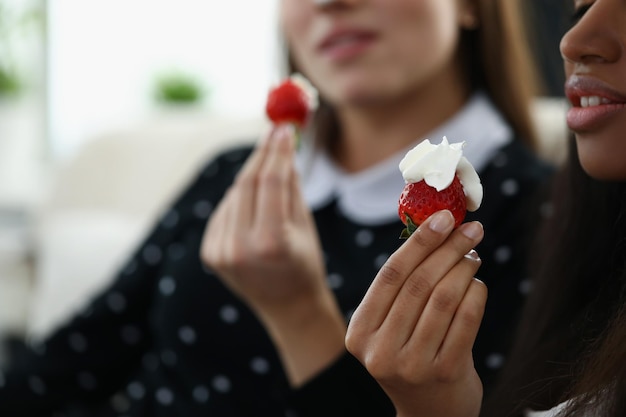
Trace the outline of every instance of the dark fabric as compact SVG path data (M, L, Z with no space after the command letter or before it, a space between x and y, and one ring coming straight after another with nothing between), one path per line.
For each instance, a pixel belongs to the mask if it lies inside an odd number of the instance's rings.
M249 309L223 286L219 279L201 265L198 254L207 220L252 149L247 147L230 150L208 163L131 257L109 287L86 305L83 311L39 345L21 345L13 349L8 368L0 372L0 416L111 417L287 416L394 415L388 399L356 360L347 354L299 391L292 393L270 339ZM524 219L533 211L522 207L530 201L535 189L545 181L550 171L515 142L505 147L481 174L486 194L481 208L467 218L482 220L487 236L477 249L484 261L479 274L490 288L490 299L484 325L476 345L476 367L488 385L506 357L508 335L513 328L524 294L523 246L518 236L528 230ZM402 227L400 220L377 226L360 225L344 217L332 203L314 212L327 263L328 280L348 320L381 265L402 242L398 237Z

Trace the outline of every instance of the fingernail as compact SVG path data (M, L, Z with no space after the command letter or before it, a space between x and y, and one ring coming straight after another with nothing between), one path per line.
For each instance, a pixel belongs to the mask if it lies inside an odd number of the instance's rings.
M480 238L482 234L483 229L481 223L477 222L471 222L465 224L461 226L461 232L467 237L472 240L476 240Z
M438 233L442 233L453 226L453 218L451 213L447 210L443 210L436 213L432 215L429 221L428 227L433 231Z
M291 123L284 123L277 127L275 134L276 140L291 140L294 136L295 132L294 127Z
M473 249L469 251L465 256L467 258L475 260L480 260L480 258L477 252Z

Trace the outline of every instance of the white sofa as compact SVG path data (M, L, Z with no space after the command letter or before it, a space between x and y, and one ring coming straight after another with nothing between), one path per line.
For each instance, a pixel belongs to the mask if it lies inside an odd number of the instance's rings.
M49 194L39 212L35 234L37 265L34 288L31 297L25 333L36 339L45 335L85 302L89 296L109 282L114 272L132 248L141 239L155 219L198 168L210 155L225 147L253 140L268 126L263 119L236 120L192 119L180 117L162 119L134 129L104 136L90 142L73 158L58 168ZM541 139L540 152L549 160L560 163L565 155L566 126L564 120L565 104L562 100L542 99L536 102L535 113Z
M38 208L34 230L34 248L36 256L35 282L30 299L25 331L30 338L40 338L82 305L89 296L108 283L127 255L142 238L159 215L208 158L223 148L255 140L267 127L265 120L252 118L242 119L214 118L195 113L176 112L165 114L136 127L107 134L90 141L73 156L55 168L52 183L42 205Z

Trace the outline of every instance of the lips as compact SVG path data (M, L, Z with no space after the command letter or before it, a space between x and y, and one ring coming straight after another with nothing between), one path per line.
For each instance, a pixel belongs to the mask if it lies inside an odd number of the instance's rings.
M377 39L377 34L371 31L353 28L337 28L329 33L319 44L318 49L323 55L335 61L342 61L357 57L364 53L372 44Z
M589 131L602 127L608 118L622 112L626 109L626 95L616 91L607 84L595 78L587 76L580 76L574 75L568 79L565 85L565 93L573 107L567 112L567 123L570 129L576 132Z

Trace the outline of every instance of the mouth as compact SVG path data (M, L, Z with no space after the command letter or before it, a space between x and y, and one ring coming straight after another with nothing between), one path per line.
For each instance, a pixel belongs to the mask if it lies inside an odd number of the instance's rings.
M324 38L318 47L318 51L323 55L334 61L343 61L357 57L364 53L378 38L377 33L367 30L343 28L334 30Z
M626 95L617 91L601 80L587 76L578 76L574 75L568 79L565 85L565 93L572 106L567 115L567 125L575 132L589 131L601 128L606 122L608 118L626 109Z
M626 94L623 94L613 89L606 83L598 79L587 76L580 76L574 75L569 78L565 85L565 93L571 103L574 107L581 107L585 108L595 106L613 104L622 104L626 103Z

